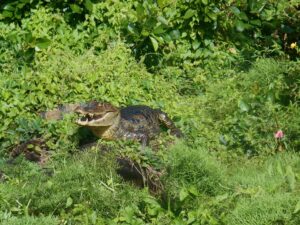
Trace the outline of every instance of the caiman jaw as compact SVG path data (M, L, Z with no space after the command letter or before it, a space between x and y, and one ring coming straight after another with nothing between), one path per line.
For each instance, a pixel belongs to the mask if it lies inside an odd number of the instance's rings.
M82 117L77 120L76 123L79 125L84 126L88 126L90 124L96 123L95 122L103 117L103 115L95 115L91 113L87 113L87 114L82 115Z
M77 124L81 126L95 127L99 127L110 126L116 122L119 117L119 112L107 112L103 114L95 114L89 113L83 114L81 118L76 121Z
M108 103L98 103L95 101L90 102L90 103L80 106L75 109L75 112L80 115L80 117L76 122L78 125L90 127L99 127L110 126L116 122L117 118L119 118L120 114L120 113L119 109L115 107Z

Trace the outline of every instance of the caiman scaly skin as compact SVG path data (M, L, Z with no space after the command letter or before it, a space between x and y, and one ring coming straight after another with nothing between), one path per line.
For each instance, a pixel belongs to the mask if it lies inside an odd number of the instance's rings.
M61 106L57 109L40 114L47 119L61 119L64 114L74 112L82 116L76 122L78 125L87 127L98 137L107 140L118 140L122 139L127 140L139 140L143 145L147 145L150 139L152 139L161 132L161 126L168 128L171 134L177 137L183 137L182 133L174 124L167 114L159 109L153 109L147 106L128 106L120 109L108 103L99 103L95 101L82 104L72 104Z

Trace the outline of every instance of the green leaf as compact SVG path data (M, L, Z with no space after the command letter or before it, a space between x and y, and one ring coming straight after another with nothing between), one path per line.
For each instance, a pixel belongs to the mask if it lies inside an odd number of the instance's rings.
M6 4L3 8L3 10L10 11L14 11L15 9L15 7L10 4Z
M259 20L252 20L251 19L250 24L257 26L261 26L261 21Z
M85 0L84 3L85 8L89 11L93 11L93 3L89 0Z
M226 194L216 196L216 200L219 202L226 200L229 196L228 193L224 193Z
M158 16L157 19L158 21L167 26L168 25L168 21L162 16Z
M160 8L161 8L165 7L168 2L167 0L157 0L157 3Z
M145 29L144 28L141 32L142 36L148 37L149 35L149 31L148 31Z
M0 17L7 18L13 17L13 12L4 10L0 15L2 16Z
M192 17L196 14L196 10L189 9L184 13L186 14L182 17L185 19L188 19Z
M163 34L163 38L165 42L171 42L172 40L171 36L168 34Z
M195 196L198 196L199 194L199 193L196 187L195 186L191 186L191 188L190 186L188 190L189 192L189 193Z
M150 206L147 210L147 213L151 216L156 216L158 214L158 210L155 208L150 208Z
M70 4L70 7L74 13L76 13L80 14L82 12L82 8L76 4Z
M156 27L155 27L153 31L154 34L161 34L165 32L165 30L163 26L164 25L160 25Z
M196 215L195 211L192 211L188 212L188 221L185 223L190 224L191 224L195 222L196 220L196 218L195 213Z
M137 16L140 21L144 16L144 8L142 4L138 3L138 5L136 7Z
M150 37L150 39L152 43L153 48L155 52L158 50L158 43L156 39L152 37Z
M39 48L41 49L46 48L51 44L51 41L49 39L45 38L38 38L37 40L36 38L36 42L35 45Z
M295 185L296 181L294 172L293 171L291 166L289 164L286 168L286 174L287 180L291 190L293 191L295 189Z
M70 207L73 203L73 199L70 197L68 197L67 200L66 204L66 208Z
M180 34L179 30L173 30L169 33L172 39L175 40L180 38Z
M240 14L240 10L236 7L234 7L234 6L230 8L232 12L236 15L239 15Z
M90 217L91 219L92 224L96 224L97 220L97 214L94 210Z
M200 42L198 40L194 40L196 41L193 41L192 46L194 50L198 49L200 45Z
M248 112L250 107L249 106L247 103L242 100L240 100L239 105L240 110L243 112Z
M236 26L236 30L240 32L244 31L244 30L246 27L245 23L240 20L238 20L235 25Z
M16 207L12 207L11 209L10 207L10 211L14 212L18 212L22 210Z
M189 195L189 192L185 189L181 189L180 193L179 194L179 199L180 201L184 201Z
M133 24L128 24L127 28L130 33L134 34L138 34L138 32L136 28Z
M239 16L239 18L245 21L248 21L249 20L248 17L245 12L241 12Z
M212 12L208 12L205 17L207 20L208 21L212 21L210 20L215 21L217 20L217 13Z
M294 213L294 214L299 212L300 210L300 200L299 200L296 205L293 213Z
M250 0L248 0L248 1L248 5L250 9L251 13L261 13L263 9L264 9L267 4L267 1Z
M25 51L23 56L25 61L29 61L33 60L35 53L35 49L34 48L30 48Z
M283 170L281 164L278 162L277 161L276 169L279 174L283 176Z
M206 5L208 4L208 0L202 0L202 2L205 6Z
M25 5L26 7L26 3L21 3L16 6L17 9L22 9Z

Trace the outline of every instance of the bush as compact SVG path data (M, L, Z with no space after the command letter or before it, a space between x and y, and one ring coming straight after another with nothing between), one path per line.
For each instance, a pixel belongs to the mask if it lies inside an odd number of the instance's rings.
M198 105L205 105L204 109L198 111L205 125L204 129L210 126L210 131L207 132L206 139L222 145L220 149L224 148L237 151L238 149L250 155L275 152L278 144L274 138L274 133L281 128L287 135L283 140L285 147L290 150L298 150L298 141L294 138L298 133L299 128L296 128L295 122L298 121L298 116L299 107L297 103L296 96L299 90L291 87L300 81L293 75L295 71L299 70L299 64L271 60L258 60L252 67L250 71L237 74L231 78L212 83L206 87L206 95L200 100L204 100ZM199 131L203 126L199 125ZM289 81L294 80L294 82Z
M268 0L260 1L255 0L251 1L204 1L176 1L176 4L171 4L166 1L159 1L147 0L142 2L132 1L96 1L90 0L78 1L46 1L38 0L30 1L24 0L22 1L5 1L1 2L0 20L7 21L21 21L37 9L44 7L53 12L63 12L63 20L75 27L81 24L87 25L87 29L91 31L90 36L97 34L97 28L110 28L110 33L116 38L119 34L131 46L136 57L145 59L145 63L149 67L158 65L163 61L174 65L181 65L183 61L187 64L205 65L207 62L206 58L214 54L214 46L225 40L231 43L227 50L234 45L248 54L250 49L251 57L256 57L256 49L263 50L268 55L275 54L281 54L282 50L286 51L293 57L297 56L297 52L293 49L289 48L290 44L299 41L299 13L297 9L300 3L296 0L289 1L281 0L277 2Z

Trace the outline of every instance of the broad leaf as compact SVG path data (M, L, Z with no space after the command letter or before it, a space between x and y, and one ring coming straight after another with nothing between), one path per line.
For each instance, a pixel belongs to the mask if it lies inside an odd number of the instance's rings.
M51 41L49 39L45 38L39 38L37 39L36 40L36 46L41 49L46 48L51 44Z
M238 20L235 25L236 25L236 30L240 32L243 32L245 30L246 26L244 22L240 20Z
M245 101L241 100L240 99L239 106L240 110L243 112L248 112L250 107L249 106Z
M185 189L181 189L180 193L179 194L179 199L180 201L184 201L189 195L189 192Z
M150 37L150 41L151 40L154 51L157 51L158 49L158 43L156 39L152 37Z
M70 4L70 7L74 13L76 13L80 14L82 12L82 8L76 4Z
M90 11L94 10L93 9L93 3L89 0L85 0L84 3L85 8Z
M186 14L182 17L185 19L188 19L192 17L196 14L196 11L191 9L189 9L184 13Z

